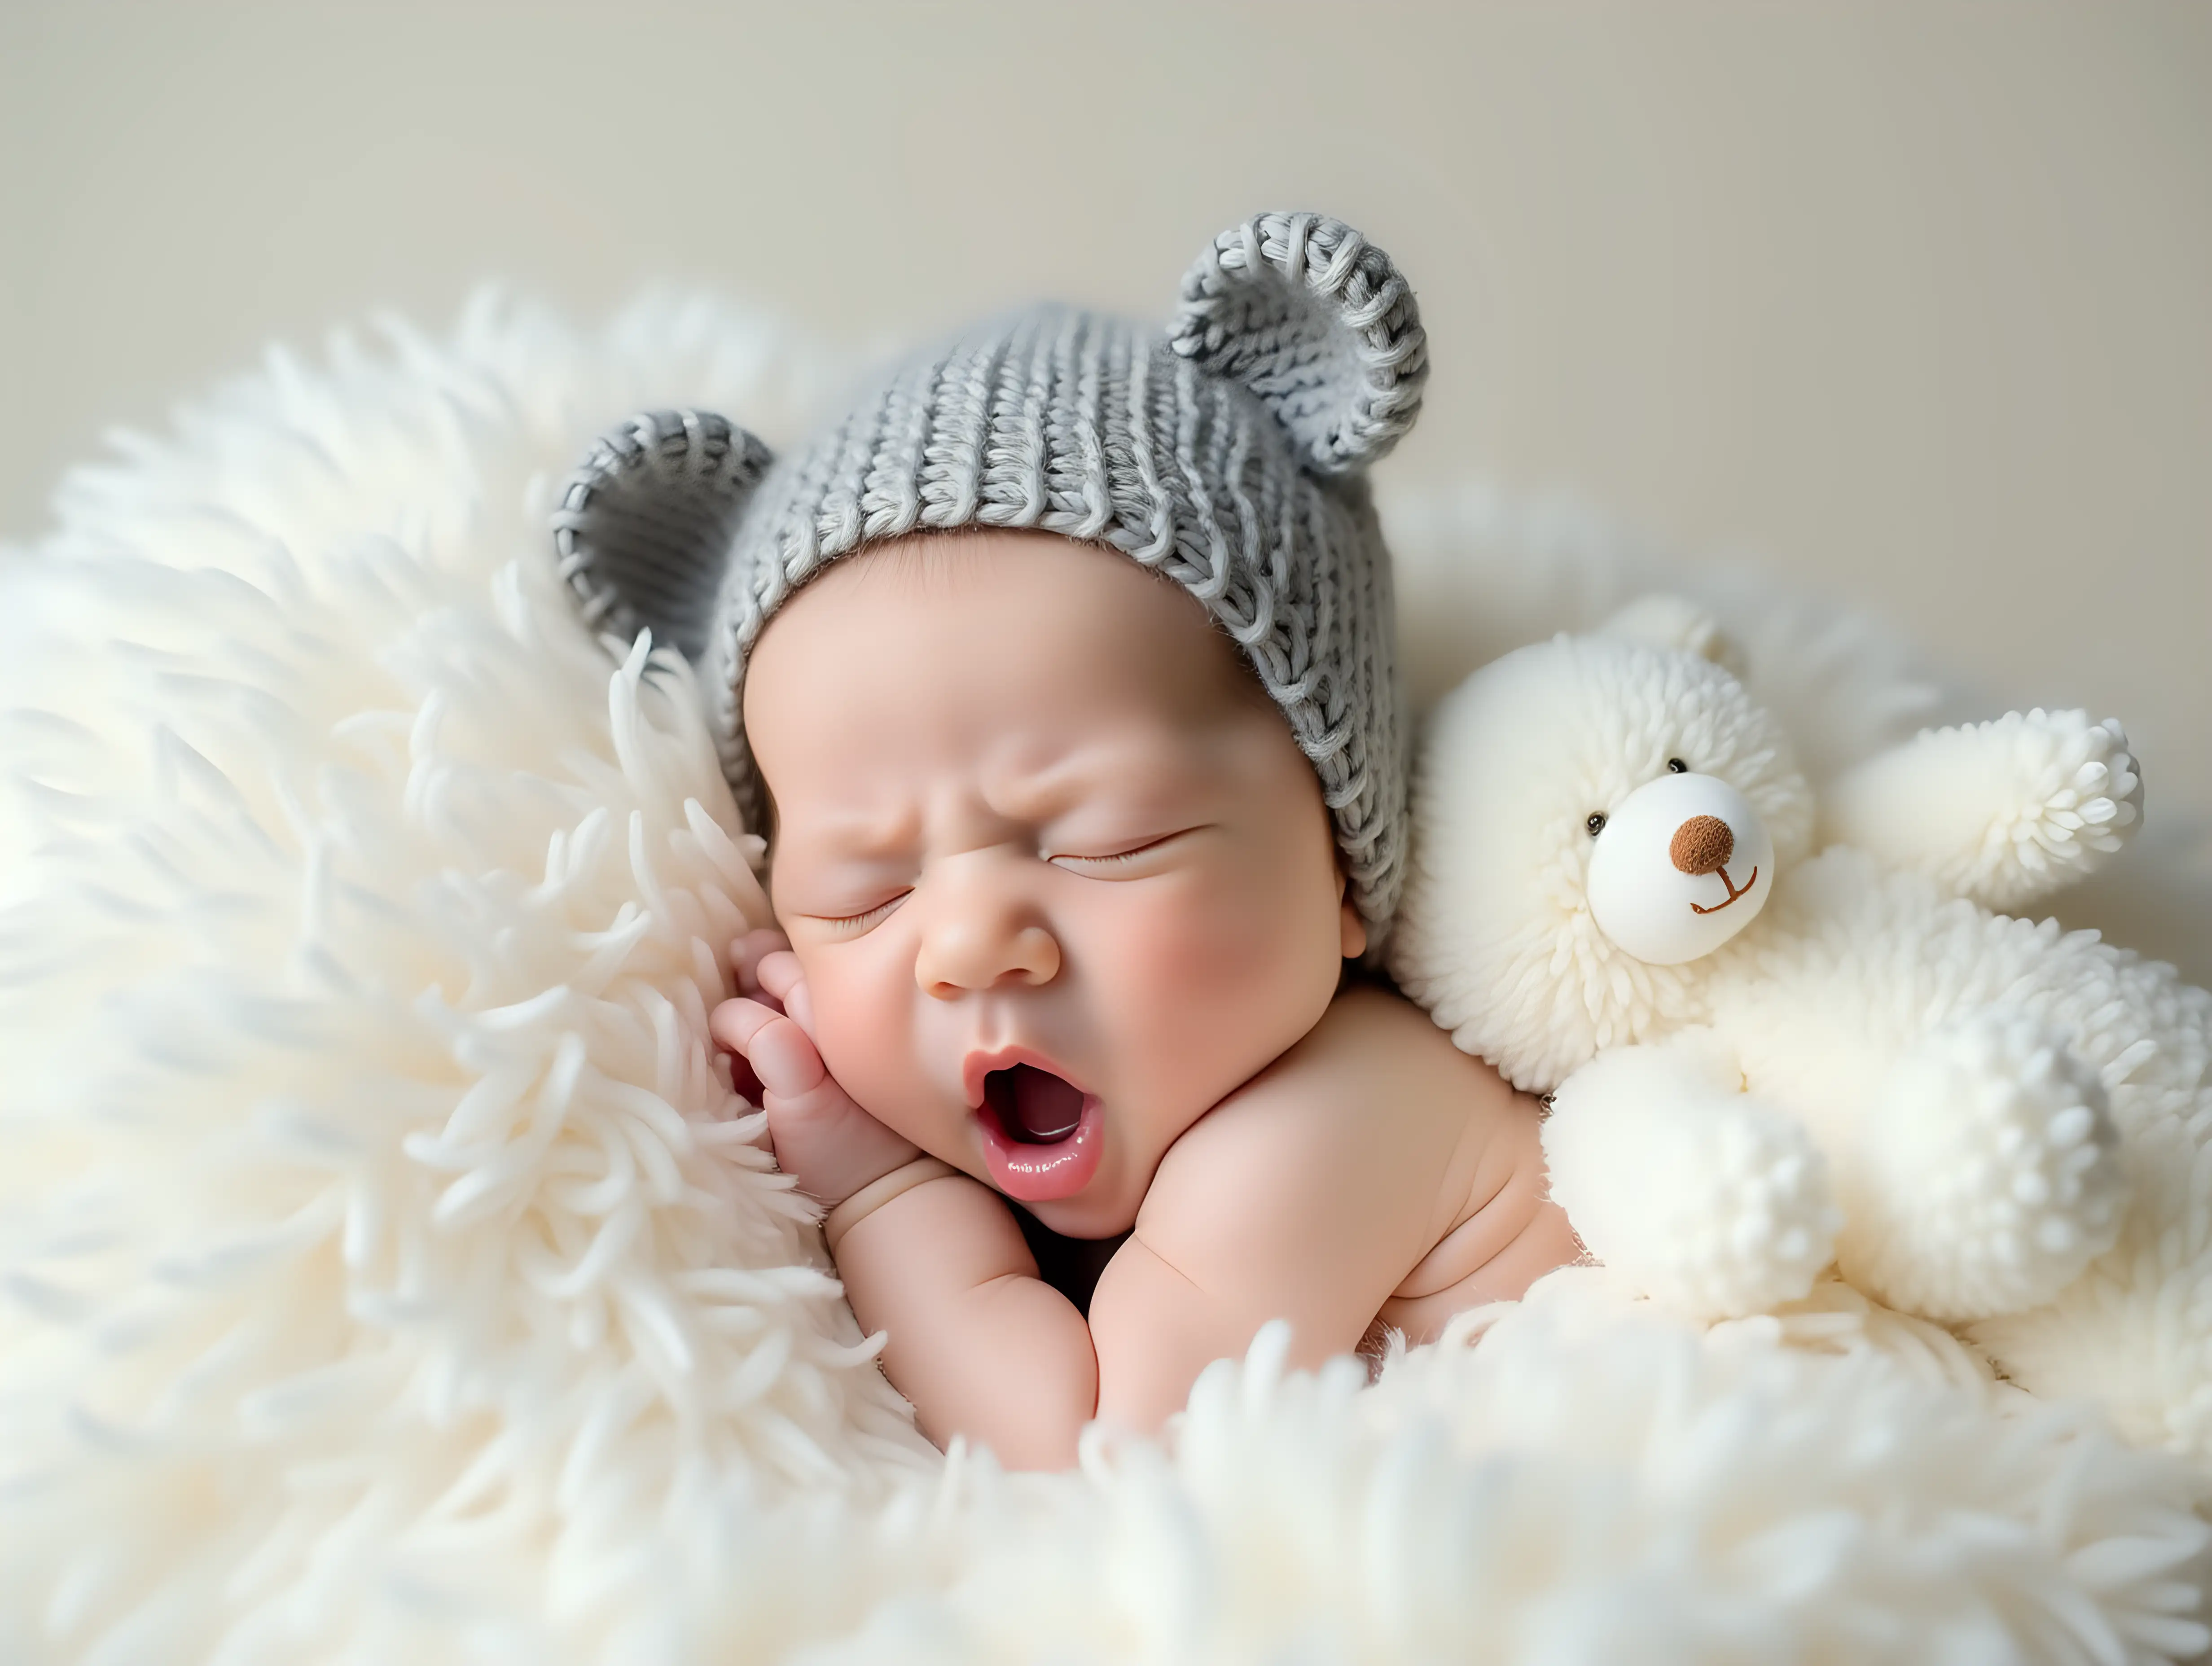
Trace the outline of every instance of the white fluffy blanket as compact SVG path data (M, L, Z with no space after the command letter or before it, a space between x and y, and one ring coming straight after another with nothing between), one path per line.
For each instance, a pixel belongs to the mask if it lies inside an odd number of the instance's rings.
M1625 1304L1595 1271L1567 1271L1364 1383L1358 1366L1286 1375L1275 1333L1206 1374L1167 1444L1091 1444L1078 1474L1014 1478L921 1442L842 1303L815 1235L704 1041L704 1012L726 988L716 950L764 906L679 665L608 661L552 579L544 524L552 489L591 435L638 406L696 401L787 440L831 364L744 316L663 301L588 337L522 307L481 305L442 343L398 329L312 369L282 356L63 487L55 531L0 577L0 1657L11 1662L1295 1661L2154 1660L2202 1648L2203 1483L2169 1459L2126 1449L2094 1416L1995 1385L1954 1341L1826 1287L1799 1312L1697 1334ZM1402 514L1419 681L1605 604L1627 569L1602 540L1480 492ZM1770 612L1753 629L1811 746L1847 752L1922 716L1929 702L1875 639Z

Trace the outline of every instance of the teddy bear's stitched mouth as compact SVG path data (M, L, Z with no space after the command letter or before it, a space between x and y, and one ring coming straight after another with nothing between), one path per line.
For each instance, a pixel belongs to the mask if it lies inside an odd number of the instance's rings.
M1722 903L1708 907L1692 903L1692 911L1699 915L1708 915L1725 909L1750 891L1758 879L1759 869L1755 866L1744 885L1740 889L1730 880L1724 866L1713 869L1729 892L1727 900Z

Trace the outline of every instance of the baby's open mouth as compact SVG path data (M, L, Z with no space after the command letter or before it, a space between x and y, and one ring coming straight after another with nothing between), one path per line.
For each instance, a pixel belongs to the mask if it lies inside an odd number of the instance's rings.
M1027 1204L1069 1198L1084 1190L1097 1170L1104 1151L1103 1102L1044 1064L1032 1064L1018 1058L978 1074L979 1067L1008 1057L1009 1049L995 1055L969 1056L967 1080L975 1101L975 1116L990 1183L1005 1194Z
M988 1073L984 1080L984 1100L1009 1138L1025 1144L1055 1144L1073 1135L1080 1123L1085 1098L1079 1089L1059 1076L1022 1062Z

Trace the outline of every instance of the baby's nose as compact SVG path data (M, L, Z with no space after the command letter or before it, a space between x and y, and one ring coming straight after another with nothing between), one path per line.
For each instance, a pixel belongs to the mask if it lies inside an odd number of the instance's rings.
M1669 853L1673 865L1684 874L1698 875L1711 873L1723 867L1734 853L1734 836L1726 822L1706 813L1692 817L1679 825L1670 843Z
M965 914L933 923L924 933L915 960L915 979L923 993L944 1000L1011 983L1036 986L1050 982L1060 972L1061 958L1055 937L1041 924L989 915Z

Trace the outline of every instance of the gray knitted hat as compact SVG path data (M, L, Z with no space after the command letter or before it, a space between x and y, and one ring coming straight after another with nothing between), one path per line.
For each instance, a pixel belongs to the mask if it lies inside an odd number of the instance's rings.
M1265 214L1220 234L1187 275L1178 318L1165 333L1079 309L1038 306L967 331L872 384L806 448L778 461L744 429L703 411L657 411L634 417L597 444L568 486L553 525L561 567L591 623L626 641L644 628L698 667L724 767L741 806L757 825L763 806L740 721L745 659L766 622L793 592L839 556L915 530L979 526L1045 529L1113 547L1186 587L1242 648L1319 775L1358 907L1379 946L1400 890L1405 842L1405 765L1389 564L1363 476L1415 420L1427 362L1413 292L1388 257L1341 222L1307 214Z

